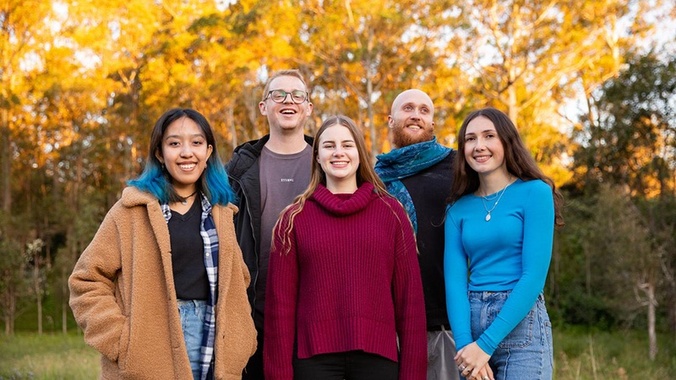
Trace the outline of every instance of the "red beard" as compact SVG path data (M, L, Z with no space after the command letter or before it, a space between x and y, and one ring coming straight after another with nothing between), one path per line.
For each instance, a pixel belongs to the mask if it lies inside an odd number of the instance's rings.
M422 133L413 136L408 133L406 133L405 128L402 122L394 123L392 130L392 143L394 147L400 148L414 144L427 141L432 140L434 136L433 129L428 127L424 127Z

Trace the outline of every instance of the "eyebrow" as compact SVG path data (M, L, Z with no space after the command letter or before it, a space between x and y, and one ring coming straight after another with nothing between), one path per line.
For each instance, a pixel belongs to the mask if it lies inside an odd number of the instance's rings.
M494 128L492 129L485 129L481 131L479 131L479 134L490 132L496 132L497 134L497 130ZM478 133L472 132L467 132L466 131L465 136L470 135L475 135Z
M347 139L343 140L337 141L343 143L346 142L355 142L355 140L353 139ZM336 140L325 140L321 142L323 143L321 144L328 143L332 143L336 142Z
M402 107L408 106L421 107L431 108L433 107L429 104L425 103L417 103L413 101L409 101L402 104Z
M172 135L167 135L165 138L165 140L171 138L180 138L183 136L181 135L176 134ZM206 136L202 133L196 133L198 134L194 134L187 136L190 137L199 137L206 138Z

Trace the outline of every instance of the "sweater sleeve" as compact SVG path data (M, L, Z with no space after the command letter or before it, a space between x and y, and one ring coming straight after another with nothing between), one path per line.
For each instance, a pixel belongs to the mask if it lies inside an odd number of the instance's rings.
M394 266L393 292L396 321L396 327L400 345L399 379L426 379L427 355L426 320L423 290L417 254L417 248L412 226L402 206L397 203L393 205L400 223L394 224L399 226Z
M70 298L69 303L78 324L83 330L85 342L97 350L111 361L117 361L119 354L119 346L126 319L116 300L115 291L115 285L118 273L121 268L121 259L119 234L115 221L113 208L105 217L93 239L80 256L69 279Z
M453 218L453 211L450 207L446 212L445 231L444 264L444 274L447 303L447 310L451 327L456 344L458 350L462 348L473 341L470 324L470 310L469 301L467 296L468 288L468 260L462 243L461 228L458 224L460 222Z
M299 279L297 255L294 231L289 232L289 239L285 244L283 240L283 229L288 223L288 212L282 215L282 222L277 225L273 234L273 249L271 250L267 280L267 290L265 306L263 358L265 378L270 380L283 379L289 380L293 379L293 370L292 366L296 333L297 296ZM285 248L289 248L288 253Z
M491 355L500 343L526 316L532 308L544 286L551 259L553 242L554 226L554 208L552 190L547 184L541 181L533 181L531 191L523 197L529 201L524 207L523 228L522 275L510 294L496 318L478 339L477 343L482 350Z

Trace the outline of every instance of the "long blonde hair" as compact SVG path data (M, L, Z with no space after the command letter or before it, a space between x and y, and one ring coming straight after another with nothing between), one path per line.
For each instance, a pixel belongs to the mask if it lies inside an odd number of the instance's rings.
M344 115L335 115L327 118L323 123L315 135L312 150L312 168L311 178L307 189L301 194L294 199L293 203L286 207L281 213L273 229L273 251L275 248L275 237L279 238L282 243L283 249L282 253L287 255L290 250L290 235L293 229L295 217L302 211L308 198L314 193L320 183L326 186L326 176L322 168L317 159L321 135L329 128L335 126L342 126L348 128L356 144L360 162L356 175L357 179L357 187L366 182L373 184L376 193L382 196L389 196L384 184L370 164L372 161L371 153L367 148L363 134L352 119Z

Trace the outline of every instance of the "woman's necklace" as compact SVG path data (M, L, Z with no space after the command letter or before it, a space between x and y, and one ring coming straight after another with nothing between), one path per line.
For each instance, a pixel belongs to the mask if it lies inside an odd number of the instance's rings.
M512 183L510 175L509 180L505 187L494 196L492 197L482 196L482 203L486 212L485 221L488 222L491 220L491 212L496 208L498 204L505 192L507 188ZM489 210L486 204L487 200L489 202L497 197L497 199L491 208Z
M181 199L181 203L184 205L186 205L188 203L188 199L195 195L197 193L197 189L196 191L189 195L185 197L184 196L182 201Z

